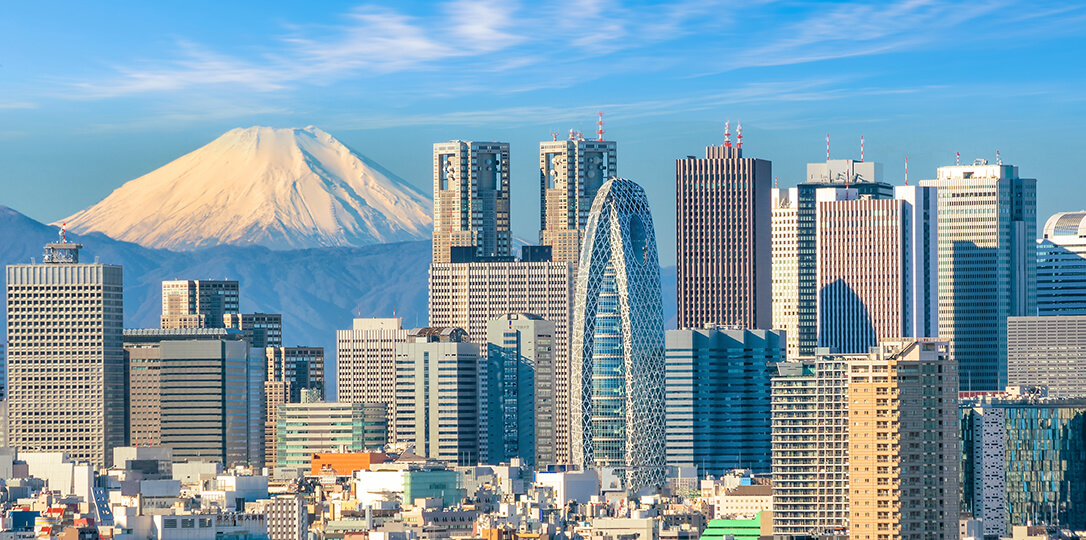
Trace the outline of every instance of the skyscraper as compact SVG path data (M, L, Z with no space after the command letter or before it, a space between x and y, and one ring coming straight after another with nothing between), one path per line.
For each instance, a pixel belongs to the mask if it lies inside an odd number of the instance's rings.
M239 313L239 288L237 280L170 280L162 282L162 303L161 328L225 328L224 315Z
M777 374L776 364L785 360L784 332L776 330L746 330L718 327L698 329L668 330L666 334L666 375L665 392L667 465L672 466L697 466L700 474L724 475L732 469L748 468L757 473L771 473L771 378Z
M541 142L539 152L540 162L541 204L540 245L552 246L552 260L558 262L578 262L581 243L594 197L604 182L617 174L617 156L615 141L587 140L571 131L569 139Z
M434 144L434 212L433 263L450 262L450 248L469 246L475 247L477 256L509 256L511 244L509 213L509 143L496 142L452 141Z
M396 345L396 397L393 419L398 443L413 444L415 453L433 459L463 465L476 465L480 458L480 402L484 394L481 390L479 374L480 346L469 342L466 331L456 328L417 328L410 331L406 342Z
M1043 316L1054 315L1086 315L1086 212L1062 212L1051 216L1045 223L1042 238L1037 241L1037 315Z
M894 199L876 199L860 196L853 188L822 188L816 191L816 246L818 289L818 345L840 353L863 353L883 339L903 337L933 337L938 335L937 260L938 225L936 211L936 188L897 186Z
M778 208L775 212L772 271L774 284L774 316L773 327L787 329L791 343L794 338L797 354L812 355L817 346L818 316L817 296L818 298L816 243L816 192L819 188L834 187L856 188L857 195L877 199L893 198L893 186L882 181L882 165L874 162L848 160L828 160L824 163L807 164L807 178L785 197L782 191L778 191ZM795 283L795 299L782 299L783 292L777 293L778 283L790 290ZM790 310L793 300L795 308Z
M194 460L219 461L227 467L250 464L260 467L264 465L264 405L262 393L265 364L262 357L252 358L241 330L217 328L194 328L160 329L125 329L124 342L130 365L129 374L132 442L138 444L159 444L171 447L175 461Z
M67 242L62 233L60 242L47 244L43 264L19 264L6 266L10 445L26 451L63 452L76 460L85 460L96 466L110 465L113 448L126 445L127 435L124 352L122 343L123 311L122 266L79 263L81 245Z
M602 186L593 204L587 228L578 271L574 317L571 371L572 450L574 463L595 467L614 467L622 473L626 490L636 492L645 487L662 484L664 476L664 344L659 265L651 213L644 189L630 180L614 178Z
M555 324L555 409L552 413L555 421L555 463L570 463L570 422L569 417L570 382L569 361L576 266L567 262L510 262L437 263L431 265L429 280L430 302L430 326L465 328L472 343L487 347L487 322L510 313L531 313ZM551 463L536 463L537 468Z
M384 403L391 408L395 401L396 370L395 365L395 346L407 341L408 331L402 328L402 318L355 318L351 330L337 330L336 367L337 401L349 403ZM394 426L390 425L390 439L395 440Z
M705 159L690 156L676 161L677 328L699 328L706 324L734 325L746 328L770 328L772 324L771 241L771 209L772 167L770 161L743 157L741 135L735 148L726 138L724 146L707 146Z
M799 301L797 231L798 188L781 189L774 187L772 191L772 248L771 252L772 308L772 328L785 330L787 343L787 358L794 358L799 354L798 305Z
M958 426L954 411L957 400L957 373L947 342L934 339L886 339L864 354L830 354L826 348L816 349L816 356L778 364L779 376L773 379L773 504L774 536L815 536L847 534L851 538L878 540L880 533L889 538L939 539L956 536L959 481Z
M1034 387L1044 386L1048 396L1059 398L1086 398L1086 315L1051 315L1047 316L1008 317L1007 324L1008 386Z
M940 337L950 340L953 354L960 366L962 388L970 390L1001 390L1007 383L1007 316L1034 315L1036 307L1036 180L1019 178L1017 167L1000 163L991 166L984 160L976 160L973 165L940 167L937 179L922 181L920 185L937 187L939 191L939 297Z
M556 463L555 452L555 324L536 315L521 313L513 313L487 322L487 383L486 387L488 432L488 460L492 463L510 463L512 458L520 458L527 467Z

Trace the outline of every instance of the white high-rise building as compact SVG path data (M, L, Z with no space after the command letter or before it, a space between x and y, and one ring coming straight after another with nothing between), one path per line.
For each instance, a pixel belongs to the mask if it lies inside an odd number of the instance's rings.
M123 296L122 266L79 263L80 244L69 243L62 238L60 242L47 245L43 264L17 264L6 267L9 388L10 445L30 452L63 452L75 460L85 460L96 466L110 465L114 448L126 445L125 372L123 342Z
M799 353L798 311L799 281L797 235L798 188L783 189L772 188L772 265L772 328L786 331L787 346L786 351L788 358L795 358Z
M487 347L487 322L510 313L531 313L555 324L556 410L553 414L555 419L555 460L559 463L570 463L569 422L569 374L570 332L572 318L575 265L565 262L476 262L472 263L436 263L431 266L429 280L430 302L430 327L465 328L472 343ZM486 371L481 371L480 378L486 379ZM485 426L487 419L485 414L481 420Z
M465 331L458 328L417 328L410 331L407 342L396 346L396 377L395 428L401 443L414 445L415 453L433 459L461 465L474 465L480 462L482 425L480 418L485 395L479 378L480 346L469 342Z
M999 163L990 166L985 160L976 160L972 165L939 167L937 179L921 181L921 186L938 187L939 235L939 337L951 341L952 355L959 361L961 389L966 390L1002 390L1007 384L1007 317L1035 315L1036 305L1036 180L1019 178L1018 167Z
M382 403L389 407L390 427L389 437L391 441L397 441L394 427L393 408L396 386L395 355L396 345L407 341L409 331L402 329L402 318L355 318L351 330L337 330L336 369L337 401L347 403Z

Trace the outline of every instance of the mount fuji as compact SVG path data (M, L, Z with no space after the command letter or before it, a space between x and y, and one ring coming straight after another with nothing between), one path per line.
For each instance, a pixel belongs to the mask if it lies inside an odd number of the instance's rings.
M258 127L231 130L210 143L122 186L102 201L63 220L75 234L101 233L111 238L152 248L187 251L222 245L261 246L275 250L360 246L429 239L432 228L433 201L413 186L318 128L311 127L281 129Z

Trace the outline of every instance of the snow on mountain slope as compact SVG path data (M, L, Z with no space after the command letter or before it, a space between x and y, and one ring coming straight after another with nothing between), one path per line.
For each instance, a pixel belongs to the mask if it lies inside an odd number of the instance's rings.
M150 247L184 251L220 245L258 245L277 250L323 247L353 246L428 239L432 229L432 199L366 157L348 148L330 135L312 126L305 128L276 129L265 127L232 130L205 146L119 188L101 202L63 220L76 233L101 232L109 237Z

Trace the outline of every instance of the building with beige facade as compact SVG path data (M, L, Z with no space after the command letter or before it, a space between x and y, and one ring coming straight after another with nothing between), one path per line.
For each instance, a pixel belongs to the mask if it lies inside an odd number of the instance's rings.
M799 353L799 319L798 314L799 266L797 242L797 226L798 188L781 189L773 188L771 197L772 233L771 249L772 313L772 328L786 331L786 350L788 358L796 358Z
M883 340L866 358L853 357L849 364L849 535L854 540L943 540L956 537L959 525L960 469L957 364L951 357L948 342L935 339L923 340Z
M395 401L395 346L406 341L409 332L402 327L402 318L355 318L351 330L337 330L336 365L336 398L338 402L355 403L382 403L391 408ZM390 421L389 439L396 442L394 424Z
M325 388L324 365L324 347L265 347L265 356L267 371L264 387L265 411L265 462L271 464L277 463L277 428L279 405L286 403L305 403L311 395L316 396L319 401L323 401Z
M727 140L724 146L707 146L705 159L690 156L676 160L676 208L677 328L699 328L706 324L732 325L750 329L767 329L772 326L771 241L771 208L772 166L768 160L743 157L741 143L734 148Z
M509 313L529 313L554 323L555 401L554 459L559 463L570 463L569 386L570 331L573 314L576 265L566 262L513 262L437 263L431 265L429 279L430 326L460 328L467 331L470 341L482 347L487 347L487 323ZM536 463L542 467L548 463Z
M239 283L235 280L168 280L162 282L162 310L160 327L166 329L193 328L224 328L224 315L239 313Z
M434 144L434 210L433 263L450 263L450 252L452 247L474 247L476 255L482 257L498 257L511 255L510 206L509 144L500 142L451 141Z
M577 263L580 255L580 248L592 203L599 189L605 181L617 175L617 144L613 141L587 140L572 131L568 139L541 142L539 151L541 202L540 244L552 247L552 261Z
M6 266L8 400L9 444L25 452L65 452L73 459L101 467L111 464L113 448L126 445L126 385L122 330L123 326L123 278L121 265L79 263L80 244L69 243L63 237L59 243L46 244L46 254L42 264L19 264Z

